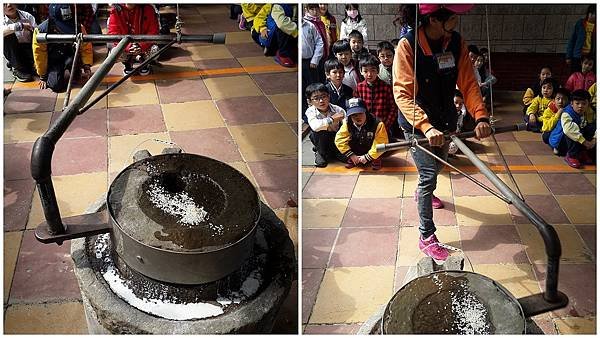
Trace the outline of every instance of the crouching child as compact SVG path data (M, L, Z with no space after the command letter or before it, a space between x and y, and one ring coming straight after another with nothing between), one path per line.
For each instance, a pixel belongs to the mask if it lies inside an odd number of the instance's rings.
M335 138L335 144L339 150L346 158L346 168L350 169L355 166L371 163L372 169L377 170L381 169L382 165L380 157L382 153L377 153L376 148L377 144L388 143L388 137L384 123L367 111L366 106L363 100L359 98L348 99L346 117Z

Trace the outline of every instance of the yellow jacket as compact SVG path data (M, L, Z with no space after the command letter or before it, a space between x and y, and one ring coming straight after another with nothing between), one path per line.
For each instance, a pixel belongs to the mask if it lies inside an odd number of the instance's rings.
M542 126L541 131L542 132L549 132L553 130L556 125L562 113L562 109L557 110L556 114L550 107L549 107L544 110L544 111L541 117Z
M594 83L588 90L591 96L591 106L594 111L596 108L596 104L597 100L596 95L596 83Z
M384 153L378 153L376 149L377 144L383 144L388 143L388 135L384 123L372 117L376 122L376 126L372 143L370 146L357 144L359 147L366 146L364 149L351 149L350 143L353 138L360 139L364 139L364 134L369 132L369 127L370 121L367 121L360 131L357 131L353 126L354 132L349 129L348 123L353 123L350 117L345 118L342 125L336 134L335 139L335 145L342 154L348 158L353 154L359 155L363 155L365 150L369 148L366 152L366 156L369 161L380 157Z
M526 115L533 114L537 115L537 120L541 122L542 120L541 118L544 112L548 107L548 106L552 100L551 98L539 97L535 97L531 102L530 106L529 107L526 112Z
M272 4L264 4L256 14L255 14L253 22L252 30L253 30L258 33L260 33L262 29L266 29L267 25L266 21L268 16L271 12ZM242 9L244 9L243 6Z
M253 21L255 17L260 11L264 5L265 4L247 3L242 3L241 5L244 18L248 21Z
M32 44L33 53L34 61L37 73L43 78L47 75L48 63L48 45L44 43L37 43L37 35L40 33L45 33L47 30L47 21L46 24L42 23L41 25L34 29ZM87 43L81 44L80 51L81 63L84 64L92 65L93 61L93 52L92 43ZM85 28L81 24L81 33L86 34ZM42 31L39 29L42 28Z

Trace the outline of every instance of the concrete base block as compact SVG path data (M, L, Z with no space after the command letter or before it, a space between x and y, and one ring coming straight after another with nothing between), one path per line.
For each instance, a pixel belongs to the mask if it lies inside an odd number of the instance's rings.
M92 267L87 255L86 239L77 239L72 241L71 254L74 261L75 274L80 287L90 334L219 334L242 333L267 333L271 332L275 318L282 303L288 294L293 280L297 278L297 265L292 242L285 226L269 208L263 204L261 208L261 219L258 225L263 229L268 246L268 262L272 276L266 280L260 291L250 299L242 303L236 308L220 316L194 320L172 320L150 315L133 307L114 294L98 271Z

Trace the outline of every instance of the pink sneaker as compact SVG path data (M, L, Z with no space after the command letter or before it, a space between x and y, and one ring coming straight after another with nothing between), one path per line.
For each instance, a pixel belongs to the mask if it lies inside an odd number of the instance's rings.
M440 244L435 234L424 240L420 235L419 242L419 249L428 256L434 259L436 263L441 264L448 258L449 254L447 249L439 245Z
M435 209L440 209L444 208L444 204L443 203L439 198L432 194L432 207ZM418 197L418 193L416 189L414 195L414 200L417 201Z

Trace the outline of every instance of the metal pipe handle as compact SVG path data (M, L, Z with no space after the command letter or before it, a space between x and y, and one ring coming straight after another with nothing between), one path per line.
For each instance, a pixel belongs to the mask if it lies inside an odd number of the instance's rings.
M87 34L82 36L82 42L117 42L126 37L130 39L130 41L135 42L149 41L162 42L176 41L181 42L207 42L217 44L225 44L226 33L214 33L216 34L196 35L181 35L180 41L176 35L115 35ZM73 42L77 39L75 34L57 34L39 33L37 36L37 43L60 43Z
M382 152L399 149L411 146L414 142L411 140L402 141L393 143L381 144L376 145L376 152ZM493 133L495 134L507 132L526 130L526 123L507 126L497 127L493 127ZM469 131L460 133L453 135L461 139L470 138L476 136L474 131ZM427 138L416 139L416 142L422 145L430 143ZM450 135L445 135L445 140L448 141L450 140Z
M551 225L546 222L530 207L522 200L482 161L457 137L452 134L451 139L455 144L463 153L498 190L521 212L535 225L544 241L546 253L548 257L546 276L546 286L544 295L544 299L551 303L556 303L561 301L558 291L558 284L559 262L561 254L561 247L560 240L556 231Z

